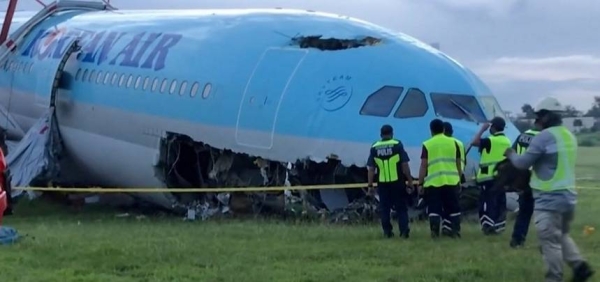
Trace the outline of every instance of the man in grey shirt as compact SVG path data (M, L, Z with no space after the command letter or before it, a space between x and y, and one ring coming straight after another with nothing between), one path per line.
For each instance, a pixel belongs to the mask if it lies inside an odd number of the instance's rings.
M562 125L562 120L560 112L564 109L556 99L549 97L541 101L536 108L537 121L544 129L532 139L528 149L524 154L518 156L512 148L506 150L506 156L517 169L527 169L532 166L532 177L530 183L533 192L534 202L534 220L546 269L545 282L563 281L563 258L573 270L573 281L586 281L595 273L581 255L577 246L569 234L570 225L572 221L577 200L577 194L575 190L575 165L577 150L577 141L574 135Z

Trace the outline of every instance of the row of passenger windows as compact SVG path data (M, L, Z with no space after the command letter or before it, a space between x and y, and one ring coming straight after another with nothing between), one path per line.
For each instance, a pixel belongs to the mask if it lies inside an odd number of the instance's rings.
M431 93L430 95L433 106L437 116L454 119L462 119L479 122L484 122L487 120L485 115L474 96L454 94L436 93ZM382 117L388 117L404 91L404 87L390 86L385 86L368 96L360 111L360 115L366 115ZM410 118L421 117L425 115L429 109L429 106L424 93L420 89L414 88L409 88L394 114L395 118Z
M31 62L24 62L8 60L9 61L5 61L4 65L1 67L3 68L5 72L12 72L27 73L31 73L33 67L33 63Z
M177 93L181 96L188 95L191 97L195 97L197 95L200 88L200 82L195 82L191 83L191 87L188 88L189 84L186 80L180 81L173 79L162 78L156 77L152 78L148 76L143 77L139 75L136 76L132 74L118 73L109 71L105 72L80 68L76 71L75 80L78 81L93 83L98 84L109 85L137 90L174 94ZM202 90L202 98L206 99L209 97L212 86L210 83L206 83Z

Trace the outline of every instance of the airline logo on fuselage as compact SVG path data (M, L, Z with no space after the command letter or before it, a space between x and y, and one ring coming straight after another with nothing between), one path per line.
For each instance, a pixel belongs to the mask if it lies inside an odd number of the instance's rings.
M81 50L77 58L84 63L94 63L98 65L105 64L147 69L151 69L157 71L165 68L169 50L178 44L182 37L182 34L141 32L130 35L126 32L106 31L69 30L63 29L40 30L20 55L38 60L57 59L62 58L71 42L78 39ZM125 45L117 44L126 41ZM117 45L122 46L115 51Z

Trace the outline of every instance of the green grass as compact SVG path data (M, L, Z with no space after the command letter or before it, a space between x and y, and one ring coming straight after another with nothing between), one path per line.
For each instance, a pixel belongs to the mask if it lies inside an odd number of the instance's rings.
M536 244L535 231L532 227L526 248L515 250L508 248L509 232L497 237L483 237L474 224L464 224L463 239L433 241L429 238L427 225L423 223L413 224L411 237L408 241L380 239L381 230L377 224L366 226L334 226L260 220L250 221L232 221L184 222L180 219L155 217L141 219L116 217L116 212L89 209L78 213L41 201L19 203L19 214L5 219L6 223L29 236L16 245L0 247L0 281L272 281L458 281L543 281L543 264ZM572 235L591 264L600 269L600 232L585 237L582 231L585 224L600 228L600 190L581 190L577 218L572 228ZM600 148L581 148L579 174L595 175L600 167ZM591 187L600 186L598 181L584 181L581 185ZM566 268L566 278L570 277L570 271Z
M583 147L600 147L600 132L593 132L591 133L582 133L577 135L578 141L579 141L579 145Z

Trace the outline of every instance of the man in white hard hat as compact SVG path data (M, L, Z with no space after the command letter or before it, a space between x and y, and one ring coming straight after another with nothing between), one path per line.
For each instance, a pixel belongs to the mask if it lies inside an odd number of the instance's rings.
M532 166L532 173L530 183L535 201L534 210L534 220L546 269L545 282L563 281L563 259L573 270L573 281L587 281L594 273L590 266L581 255L577 246L569 234L570 223L573 219L577 198L575 190L575 168L577 153L577 139L562 123L561 113L564 109L559 101L547 96L535 107L536 121L541 127L542 131L533 138L528 148L523 154L519 155L511 148L506 150L506 156L517 169L527 169Z

